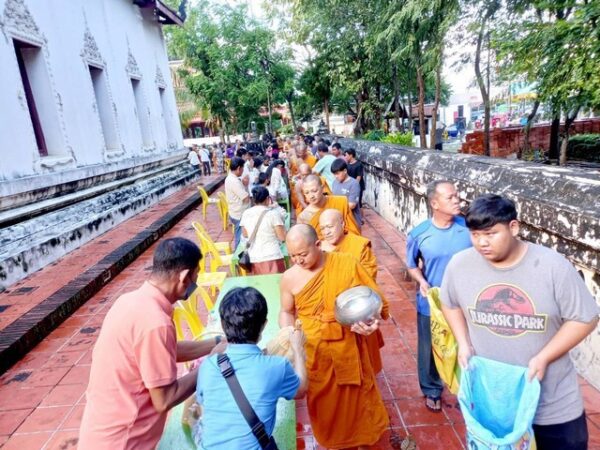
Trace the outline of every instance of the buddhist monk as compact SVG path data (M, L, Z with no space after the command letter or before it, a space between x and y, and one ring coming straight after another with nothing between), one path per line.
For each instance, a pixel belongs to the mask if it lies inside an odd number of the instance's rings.
M295 148L295 152L296 158L290 162L290 171L293 177L298 174L300 164L305 163L309 165L311 169L316 165L317 161L315 157L310 153L308 151L306 144L303 142L299 142Z
M343 253L326 253L321 250L316 232L310 225L298 224L291 228L286 238L289 254L294 265L281 278L281 307L279 321L281 327L293 325L298 318L306 335L306 359L309 384L307 395L308 410L314 434L319 444L330 449L367 448L378 441L388 426L388 415L374 376L381 370L381 361L371 361L368 337L379 329L380 318L375 318L367 323L359 322L349 327L338 324L334 317L335 299L340 293L354 286L365 285L378 292L383 300L381 319L388 319L388 304L372 279L353 256Z
M302 163L299 167L299 171L297 176L293 179L294 189L292 189L291 198L292 196L292 204L296 211L297 217L308 205L305 200L302 191L303 183L307 176L311 175L311 168L307 163ZM331 192L324 180L321 176L321 180L324 190L324 194L331 195Z
M320 239L322 238L319 228L319 219L322 212L326 209L335 209L341 211L345 225L345 231L354 234L360 235L360 228L357 224L345 196L335 196L331 195L325 196L323 190L323 183L318 175L312 174L305 178L302 190L305 200L308 205L297 217L297 222L300 223L308 224L315 228Z
M322 250L329 252L336 252L349 253L357 259L375 281L376 280L377 270L377 261L375 255L372 250L370 240L362 236L344 232L344 223L342 215L338 210L328 209L322 212L319 221L319 228L323 239L321 243Z

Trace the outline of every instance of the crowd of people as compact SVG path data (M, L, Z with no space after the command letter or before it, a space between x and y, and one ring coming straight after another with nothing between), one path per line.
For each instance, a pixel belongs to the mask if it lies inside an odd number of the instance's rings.
M385 352L381 323L390 318L389 303L377 283L377 260L369 239L361 234L365 172L355 150L323 139L301 136L273 141L262 151L248 151L242 143L212 150L219 171L224 170L222 160L230 160L225 190L230 220L234 227L233 248L246 246L251 262L251 275L281 273L279 326L288 333L291 358L267 355L258 346L266 322L268 307L265 297L254 288L234 288L223 297L219 309L224 336L201 341L177 342L171 318L175 302L193 293L201 255L197 245L183 238L166 239L157 246L150 278L139 290L121 296L107 315L94 351L86 405L79 441L80 449L153 448L160 438L168 410L194 393L203 410L198 440L199 449L272 449L277 399L306 398L312 430L320 446L332 449L365 449L375 444L389 427L389 417L375 378L383 368L381 352ZM542 387L534 428L538 450L578 450L587 448L587 431L582 399L569 351L595 329L598 319L598 305L569 261L552 250L520 240L516 205L506 197L492 194L479 196L463 211L456 187L446 179L430 182L426 194L431 216L408 233L406 261L409 273L418 285L416 296L418 347L418 378L426 409L440 413L444 387L434 363L428 295L433 286L441 289L442 310L458 344L458 361L465 371L473 354L529 368L529 380L537 377ZM382 311L369 319L346 327L337 321L334 312L337 295L355 286L367 286L382 299ZM190 163L210 174L211 152L204 148L190 151ZM176 363L204 357L200 367L177 379ZM283 249L289 254L290 268L286 268ZM288 228L292 212L297 222Z

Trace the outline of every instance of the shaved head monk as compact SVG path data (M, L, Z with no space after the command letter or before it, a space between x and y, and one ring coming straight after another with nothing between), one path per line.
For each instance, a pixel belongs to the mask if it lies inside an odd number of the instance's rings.
M307 163L302 163L299 167L299 172L295 180L295 185L292 191L292 203L296 211L297 217L308 205L304 198L302 190L303 185L305 180L312 172L311 168ZM324 189L324 193L331 195L331 192L321 176L321 183Z
M295 148L295 158L291 158L290 167L290 171L293 176L297 175L299 170L299 166L303 163L308 164L311 169L316 165L317 161L315 157L310 153L308 152L307 145L303 142L299 142Z
M375 255L372 250L370 240L362 236L344 232L344 221L342 215L338 210L332 209L327 209L321 213L319 220L319 228L323 239L321 243L321 248L327 252L335 252L348 253L355 257L367 271L372 278L376 281L377 269L377 261Z
M279 321L281 327L293 325L298 317L306 336L306 359L309 384L307 395L308 410L314 434L319 444L330 449L367 448L378 441L388 426L388 416L374 376L381 370L381 361L372 359L369 337L378 331L380 319L376 318L367 324L360 322L349 327L340 325L334 318L335 298L342 292L354 286L365 285L376 291L383 299L382 318L388 319L388 304L372 279L353 256L343 253L326 253L321 250L316 232L310 225L298 224L291 228L286 238L289 255L294 265L283 274L281 281L281 307Z
M322 181L318 175L312 174L305 178L302 190L305 200L308 205L297 217L297 222L310 225L317 230L319 238L322 238L319 228L319 219L322 212L326 209L335 209L341 212L345 223L345 231L360 235L360 229L356 222L349 206L347 198L343 196L324 195L324 189Z

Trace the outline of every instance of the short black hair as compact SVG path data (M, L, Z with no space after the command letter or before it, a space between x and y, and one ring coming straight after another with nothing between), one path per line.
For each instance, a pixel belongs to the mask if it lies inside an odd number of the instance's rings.
M247 153L246 149L242 148L239 148L236 153L236 156L241 158L242 157Z
M331 146L340 150L342 149L342 147L340 143L338 142L335 143Z
M326 143L322 142L320 143L319 143L317 147L317 151L323 152L326 153L329 151L328 145Z
M269 176L266 172L260 172L257 181L255 184L262 185L264 185L265 182L269 180L270 177Z
M263 158L259 156L257 156L253 158L255 168L263 164Z
M244 166L245 162L242 158L236 156L231 159L230 165L230 169L231 171L236 170L241 167Z
M257 185L252 188L252 197L255 205L256 204L261 204L265 201L266 201L269 196L269 192L268 189L261 185Z
M178 237L167 239L161 241L154 252L153 259L152 274L160 276L169 275L186 269L191 270L195 269L198 265L202 257L201 251L196 244L189 240L184 238Z
M330 168L331 172L335 174L344 170L347 170L347 162L340 158L336 158L336 160L331 164Z
M469 206L465 215L467 227L471 230L481 230L490 228L499 223L506 224L517 219L517 213L515 203L511 200L502 196L494 194L485 194L475 199Z
M349 149L344 150L344 154L348 154L352 156L354 158L356 158L356 150L352 148L347 148Z
M229 291L224 297L219 307L219 312L223 329L229 343L235 344L254 343L258 341L260 335L261 329L266 321L268 312L267 303L264 296L257 290L251 287L244 288L235 288Z

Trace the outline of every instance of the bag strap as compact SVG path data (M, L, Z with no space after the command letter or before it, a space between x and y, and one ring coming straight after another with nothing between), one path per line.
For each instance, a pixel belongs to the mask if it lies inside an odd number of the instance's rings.
M247 248L250 248L253 244L258 230L263 218L269 210L269 208L266 208L261 214L253 231L249 239L247 244Z
M229 357L225 354L219 354L217 360L222 376L224 377L239 408L246 421L250 427L253 434L258 441L262 449L266 449L270 444L272 449L278 449L273 439L266 431L264 424L258 417L249 402L241 387L240 383L236 376Z

